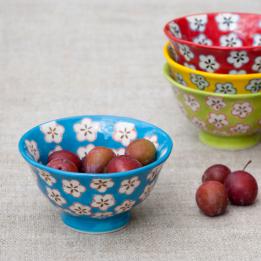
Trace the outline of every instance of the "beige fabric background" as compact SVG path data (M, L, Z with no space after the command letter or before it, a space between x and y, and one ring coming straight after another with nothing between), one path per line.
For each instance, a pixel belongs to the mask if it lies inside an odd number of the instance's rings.
M200 214L195 204L194 195L204 169L211 164L222 162L228 164L234 169L241 168L249 158L253 163L249 168L261 185L261 145L249 150L237 152L216 151L201 144L197 139L197 131L187 122L179 111L172 92L161 71L163 63L162 49L165 39L162 29L164 23L176 16L197 12L218 10L261 11L261 0L208 0L179 0L165 1L149 0L113 1L99 0L95 1L81 0L62 1L54 0L0 0L0 203L0 261L30 261L95 260L107 261L130 260L261 260L261 210L260 197L256 205L246 208L230 207L226 215L216 218L208 218ZM125 230L113 234L94 236L77 233L66 228L59 219L59 214L39 192L26 165L19 155L17 149L17 142L22 133L36 124L59 117L81 114L103 114L105 113L136 117L159 125L171 134L175 144L173 153L165 167L154 191L150 197L133 211L133 220Z

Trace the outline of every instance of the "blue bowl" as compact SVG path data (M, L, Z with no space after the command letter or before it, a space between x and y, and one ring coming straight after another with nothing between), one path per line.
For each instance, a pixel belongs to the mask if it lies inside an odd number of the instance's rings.
M115 231L120 229L127 225L130 219L130 209L142 202L151 192L157 180L160 171L164 163L170 155L172 148L172 141L168 134L159 128L151 124L131 118L114 116L93 116L87 115L67 118L59 119L42 124L33 128L24 134L19 142L19 151L30 167L37 180L38 186L42 192L50 201L50 202L61 210L61 217L64 223L70 227L78 231L90 233L105 233ZM133 140L138 138L146 138L151 140L155 145L157 149L157 160L146 166L126 172L97 174L89 173L76 173L57 170L46 166L48 155L55 150L66 149L78 154L81 159L95 146L106 146L112 148L118 155L123 154L126 147Z

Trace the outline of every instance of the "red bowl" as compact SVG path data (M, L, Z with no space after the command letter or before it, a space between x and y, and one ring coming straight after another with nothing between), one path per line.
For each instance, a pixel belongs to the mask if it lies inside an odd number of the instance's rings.
M261 14L239 13L232 12L232 13L219 12L215 13L197 14L174 19L165 25L164 31L176 51L176 56L175 58L178 63L191 68L207 72L227 74L237 74L256 73L261 72Z

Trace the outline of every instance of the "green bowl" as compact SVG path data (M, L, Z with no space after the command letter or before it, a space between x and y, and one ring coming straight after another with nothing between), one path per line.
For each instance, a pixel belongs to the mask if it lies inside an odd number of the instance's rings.
M213 93L189 88L178 83L172 79L169 73L169 67L166 63L163 70L164 75L171 84L181 109L189 120L197 127L200 129L199 138L203 143L215 148L231 150L237 150L249 148L257 144L261 141L261 93L251 94L243 94L233 95Z

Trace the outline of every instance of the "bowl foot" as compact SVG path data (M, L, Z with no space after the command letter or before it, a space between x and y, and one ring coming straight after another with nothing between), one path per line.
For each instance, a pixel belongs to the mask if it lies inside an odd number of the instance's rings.
M258 144L261 140L261 133L256 133L252 135L246 136L237 136L233 137L219 136L214 135L201 131L199 134L199 138L201 142L211 147L219 149L232 150L240 150L249 148Z
M129 211L112 217L102 219L98 219L87 217L74 216L64 212L61 213L61 218L65 225L66 225L72 229L77 231L79 232L93 234L100 234L114 232L119 230L123 228L128 225L131 216Z

